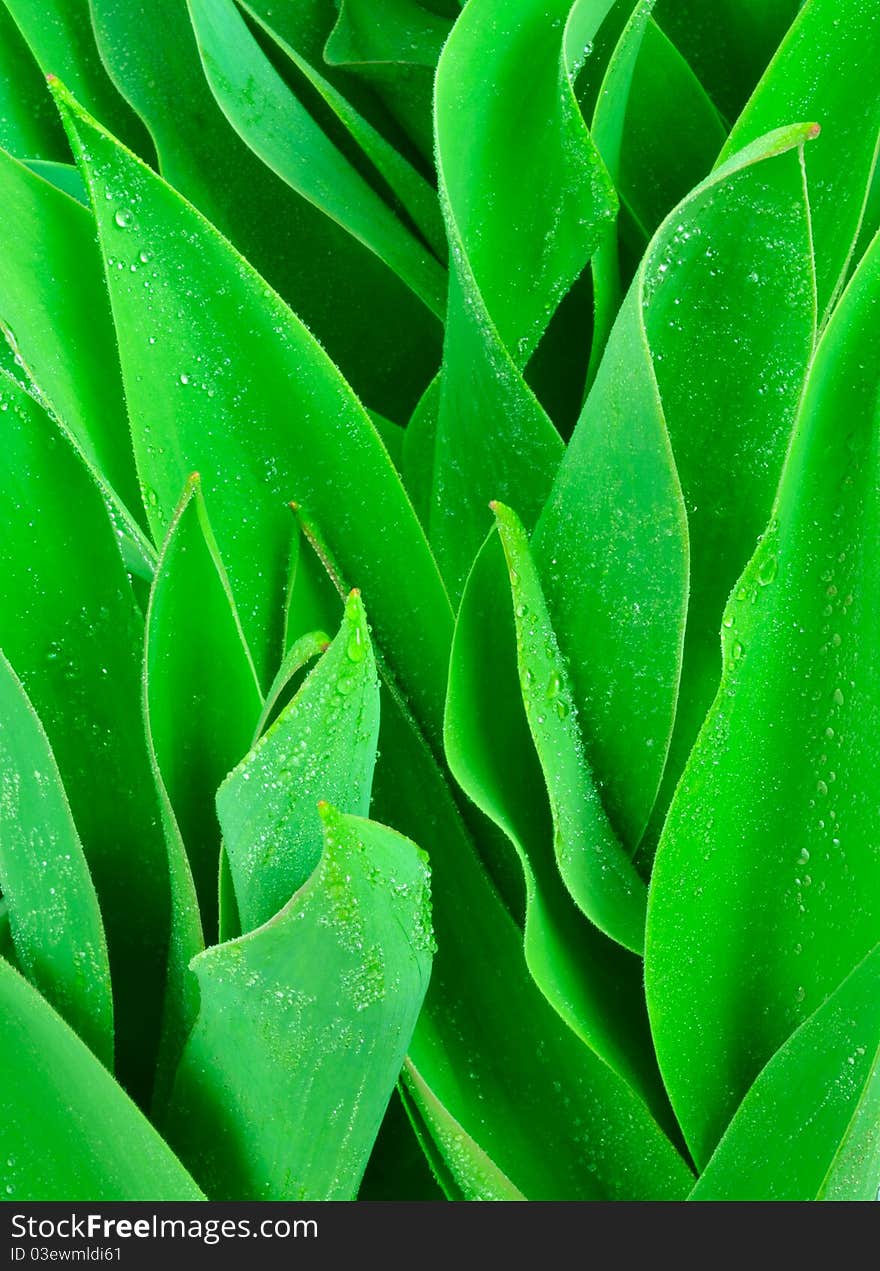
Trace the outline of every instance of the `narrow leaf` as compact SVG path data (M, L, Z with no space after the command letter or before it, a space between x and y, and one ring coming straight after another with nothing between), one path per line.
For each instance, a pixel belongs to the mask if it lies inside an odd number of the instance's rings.
M147 619L145 680L151 735L159 770L186 848L197 891L204 929L210 942L217 931L217 884L221 833L213 806L216 790L249 744L262 707L262 698L208 518L198 476L192 476L174 516L156 570Z
M5 658L0 653L0 879L18 966L108 1068L113 1067L113 1010L106 942L97 899L49 742L19 680Z

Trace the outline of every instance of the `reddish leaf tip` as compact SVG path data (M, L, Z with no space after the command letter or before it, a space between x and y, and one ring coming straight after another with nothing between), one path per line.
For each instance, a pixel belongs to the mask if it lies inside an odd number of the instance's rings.
M821 132L821 125L818 123L813 123L810 127L807 134L808 139L815 139Z

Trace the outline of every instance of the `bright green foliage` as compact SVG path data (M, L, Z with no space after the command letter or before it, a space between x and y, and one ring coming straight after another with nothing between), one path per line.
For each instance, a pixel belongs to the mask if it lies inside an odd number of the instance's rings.
M5 1029L0 1070L0 1194L19 1199L872 1199L880 1187L880 942L878 564L880 26L870 0L49 0L0 0L0 991Z

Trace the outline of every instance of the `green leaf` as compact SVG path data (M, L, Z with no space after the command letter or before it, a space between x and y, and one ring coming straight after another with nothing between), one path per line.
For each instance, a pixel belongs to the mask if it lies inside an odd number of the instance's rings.
M463 1200L516 1201L527 1199L521 1193L450 1115L427 1085L412 1062L408 1060L404 1069L403 1081L445 1163Z
M606 940L578 911L563 882L554 848L564 833L571 834L575 816L585 821L580 799L560 782L561 755L576 753L581 743L572 729L559 720L560 746L548 747L547 725L566 699L557 666L543 677L517 666L517 626L527 625L543 607L520 544L514 544L516 580L513 599L500 537L494 532L478 556L465 588L453 643L445 726L445 746L451 770L470 798L499 826L515 849L525 883L526 901L524 944L526 962L537 985L572 1030L653 1106L665 1106L659 1075L650 1062L651 1046L643 1000L641 963ZM608 853L619 854L600 807L597 838ZM584 807L596 809L598 795L587 784ZM580 852L602 858L591 841L585 844L581 833ZM497 509L516 538L510 513ZM555 639L546 624L541 641ZM522 618L514 619L514 604L524 609ZM537 741L545 772L534 749Z
M162 175L213 223L281 294L320 341L364 400L393 419L405 419L438 364L440 334L438 321L377 257L270 171L241 140L221 112L207 84L186 6L178 0L154 0L146 10L140 0L91 0L99 46L114 79L148 125L158 151Z
M143 629L103 500L84 465L37 404L8 379L0 376L0 416L3 422L3 445L0 449L0 645L19 675L50 740L88 862L104 918L114 987L117 1065L121 1079L143 1098L152 1082L151 1064L163 988L168 899L165 856L142 721L140 685Z
M0 147L20 158L27 156L61 160L68 156L66 141L45 86L44 78L5 4L0 4Z
M727 133L718 114L682 55L653 21L648 21L638 50L626 112L617 183L621 201L647 241L668 213L710 172Z
M520 374L556 307L590 257L615 206L612 186L583 120L571 84L574 68L610 6L611 0L515 0L472 0L456 23L438 64L435 110L438 172L451 253L450 279L431 512L431 537L452 594L459 596L470 564L489 528L486 504L493 496L515 502L529 525L545 501L563 449L561 439ZM541 171L541 181L523 181L523 171ZM529 111L522 110L524 82L529 84Z
M231 125L256 154L293 189L335 220L398 275L435 315L442 314L445 288L444 269L420 239L410 231L370 182L350 163L310 115L302 101L281 78L250 33L233 0L187 0L208 82ZM375 145L385 155L391 148L376 134Z
M379 761L374 781L372 815L391 819L405 833L419 833L432 852L432 886L437 947L431 983L409 1053L420 1076L465 1135L458 1140L458 1154L472 1155L471 1168L479 1175L487 1158L528 1199L682 1198L693 1186L690 1171L629 1087L565 1025L532 980L524 961L522 932L510 918L489 881L444 777L398 698L390 692L383 698Z
M880 948L876 948L786 1042L763 1069L743 1101L690 1197L695 1200L875 1200L880 1182L880 1090Z
M528 725L543 769L554 822L554 849L562 880L584 914L605 934L632 952L642 952L647 891L609 825L585 755L570 692L566 668L547 609L525 530L513 512L498 503L492 505L509 571L516 629L517 659Z
M217 788L250 744L263 702L208 517L198 475L192 475L170 525L154 579L147 620L145 681L151 736L161 777L183 839L196 887L204 930L210 942L216 933L220 830L213 807Z
M4 1140L0 1174L5 1200L106 1201L203 1200L199 1188L149 1123L84 1044L26 981L0 958L0 1001L4 1026L4 1044L0 1053L0 1103Z
M671 806L652 877L647 938L647 991L655 1042L669 1095L699 1165L704 1164L761 1067L876 943L880 910L880 865L876 848L876 810L869 795L878 765L880 694L874 636L880 596L880 569L875 548L877 528L878 365L874 355L880 310L880 240L876 239L824 333L815 358L769 526L727 606L722 629L725 665L721 686Z
M874 0L807 0L736 124L721 155L720 162L762 134L798 119L815 119L823 131L805 158L815 256L818 310L823 326L845 280L876 160L880 127L880 79L875 72L880 59L880 29Z
M323 631L310 632L294 641L286 653L267 694L253 738L254 744L264 732L268 723L272 721L274 715L280 713L280 707L287 691L297 675L312 660L325 652L331 640Z
M164 183L88 120L59 86L58 93L95 203L104 252L143 271L108 270L136 454L155 534L163 533L188 474L199 470L244 630L263 684L275 673L290 546L289 500L296 499L320 521L334 552L362 587L370 612L396 673L426 718L440 725L451 624L448 603L424 537L392 465L366 414L314 338L218 233ZM382 534L365 532L373 524L382 524ZM140 253L148 255L150 268L140 266Z
M206 950L194 963L202 994L199 1019L185 1051L175 1087L169 1134L213 1199L354 1199L399 1072L428 982L431 960L428 872L423 854L401 835L375 823L345 816L326 805L322 805L325 846L318 868L285 908L264 926L238 940Z
M139 533L130 523L139 514L141 501L136 479L119 372L119 360L105 291L100 276L100 257L94 242L95 228L93 215L67 195L0 151L0 237L15 245L0 276L0 315L7 341L39 392L40 398L59 420L111 498L125 506L117 512L131 534Z
M19 680L5 658L0 653L0 879L18 966L109 1069L113 1063L113 1011L107 950L97 899L49 742Z
M36 159L24 159L25 166L88 209L89 207L88 195L78 169L72 164Z
M634 852L647 823L664 769L682 674L674 750L666 771L673 785L718 683L717 633L724 601L765 522L811 349L814 317L808 223L798 148L811 132L804 124L767 137L718 170L666 219L649 247L613 330L603 361L534 536L533 547L555 633L566 660L587 752L613 825L627 848ZM718 423L717 402L724 399L723 428Z
M320 858L322 839L313 811L319 801L331 802L352 815L365 816L368 812L379 725L378 679L363 606L357 591L349 596L340 632L276 722L222 784L217 795L217 807L243 928L247 932L269 921L312 874Z
M729 119L734 119L742 108L802 4L802 0L717 0L709 7L701 0L659 0L656 13L659 24L678 46L717 105Z
M127 103L119 94L104 68L96 46L90 15L89 0L2 0L16 22L45 75L57 75L69 83L76 94L112 133L149 159L150 149L147 134Z

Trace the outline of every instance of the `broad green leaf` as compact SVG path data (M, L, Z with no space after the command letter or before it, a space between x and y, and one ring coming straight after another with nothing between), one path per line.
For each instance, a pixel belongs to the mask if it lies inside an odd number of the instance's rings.
M520 374L560 300L582 271L615 208L614 190L584 123L570 81L612 0L471 0L456 23L438 64L435 107L438 175L451 252L450 277L430 525L431 535L451 593L460 595L468 569L489 527L488 501L494 497L514 502L531 525L545 501L563 449L560 437ZM541 181L523 181L523 172L541 171ZM523 110L523 83L529 83L528 110Z
M48 407L53 411L97 476L135 516L140 516L140 496L136 480L119 371L119 362L105 290L100 277L101 261L94 241L95 227L91 213L58 189L0 150L0 234L4 242L15 244L15 252L8 252L0 280L0 315L7 340Z
M374 782L372 815L392 819L403 833L419 834L432 853L433 915L437 946L431 983L409 1053L420 1076L464 1134L457 1151L472 1155L471 1168L479 1173L487 1158L528 1199L682 1198L692 1187L692 1173L630 1089L567 1028L532 980L524 961L522 932L510 918L485 874L446 781L398 698L390 692L383 698L379 761Z
M547 609L525 530L513 511L496 502L493 508L509 571L516 632L517 662L527 720L546 782L554 824L553 845L560 874L568 890L583 913L605 934L631 952L642 952L647 894L643 883L610 827L585 754L568 682L568 674Z
M772 1057L745 1097L691 1195L692 1200L876 1200L880 1178L880 949L875 948Z
M3 1150L0 1162L0 1178L4 1200L125 1201L203 1200L198 1187L161 1138L89 1050L32 987L4 961L0 959L0 999L4 1029L4 1044L0 1053L0 1116L3 1126Z
M442 314L445 289L444 269L423 242L404 223L377 190L341 152L313 118L301 100L282 79L258 45L233 0L187 0L208 82L227 119L250 148L289 186L348 231L399 276L422 302L436 315Z
M84 465L39 406L8 379L0 376L0 413L4 440L0 452L0 645L19 675L50 740L92 876L104 919L114 988L117 1063L120 1079L142 1098L149 1089L163 987L168 903L165 856L141 714L140 675L143 629L103 500Z
M74 92L113 134L149 158L150 152L148 137L140 122L116 89L102 64L91 25L89 0L2 0L15 21L45 75L57 75L71 85Z
M812 345L814 314L808 219L799 153L809 126L800 125L765 138L716 171L669 216L652 241L618 317L600 368L534 536L533 547L556 636L566 660L587 752L613 826L632 852L644 831L664 770L684 657L674 748L666 778L673 784L714 693L719 673L717 633L724 601L766 520Z
M354 1199L405 1055L430 976L432 951L428 873L424 855L407 839L379 824L343 815L323 803L324 850L314 874L271 921L241 939L206 950L194 963L201 990L200 1015L180 1065L169 1121L169 1136L213 1199Z
M657 19L660 26L678 46L717 105L731 121L738 115L801 6L803 0L715 0L708 6L701 0L657 0Z
M18 966L109 1069L113 1063L113 1010L107 949L98 903L50 744L19 680L5 658L0 653L0 879Z
M844 282L876 161L880 124L880 27L875 0L807 0L729 136L720 161L766 132L799 119L816 119L822 132L805 158L815 256L818 309L822 326Z
M393 467L366 414L314 338L223 238L169 187L84 116L60 87L58 91L96 207L105 255L137 266L108 272L139 471L148 493L148 510L155 534L164 532L187 474L199 471L245 634L264 685L276 671L290 545L289 500L301 502L321 523L331 547L362 588L371 616L396 675L439 735L451 623L448 602L423 535ZM140 254L148 255L149 269L140 265Z
M151 736L161 777L184 842L197 892L204 931L210 943L216 934L220 830L214 809L215 791L249 745L264 704L208 517L197 473L190 478L170 526L154 577L147 622L145 681Z
M509 1201L526 1199L451 1116L426 1084L412 1062L408 1060L404 1069L404 1084L435 1142L462 1198L468 1200Z
M651 1045L644 1006L641 963L606 940L580 913L564 885L554 849L564 833L571 835L575 815L580 819L578 852L602 856L583 836L584 810L592 809L594 836L606 852L620 854L597 800L586 770L577 795L564 786L560 809L560 775L566 752L576 754L581 742L562 719L555 749L547 746L548 715L556 716L566 696L557 665L543 676L517 666L517 628L532 622L543 603L521 560L522 544L514 544L516 580L513 596L500 537L494 532L477 558L465 588L453 643L445 723L445 747L451 770L470 798L499 826L515 849L525 882L524 948L527 965L537 985L572 1030L651 1104L665 1105L656 1066L651 1072ZM555 640L545 620L541 643ZM498 510L516 538L510 514ZM515 619L514 606L523 608L523 617ZM544 771L534 748L538 742ZM645 887L635 878L637 891Z
M880 915L880 869L873 798L880 727L880 681L875 638L880 582L877 552L878 363L875 355L880 307L880 241L876 238L827 327L815 358L769 527L729 601L722 625L724 668L721 686L672 803L658 852L650 893L646 966L648 998L655 1043L670 1097L698 1164L705 1164L737 1106L764 1064L876 943Z
M138 0L91 0L99 46L113 78L147 124L155 141L163 176L212 222L280 293L322 343L364 400L393 419L405 420L439 360L440 330L436 319L372 253L272 173L241 140L224 117L207 84L186 6L179 0L153 0L148 9Z
M378 678L360 593L351 592L338 635L281 715L219 788L216 803L244 932L268 922L312 874L320 858L322 839L313 808L323 800L352 815L367 816L379 726Z
M45 86L45 79L4 3L0 5L0 147L20 158L27 156L61 160L69 154L65 139Z

